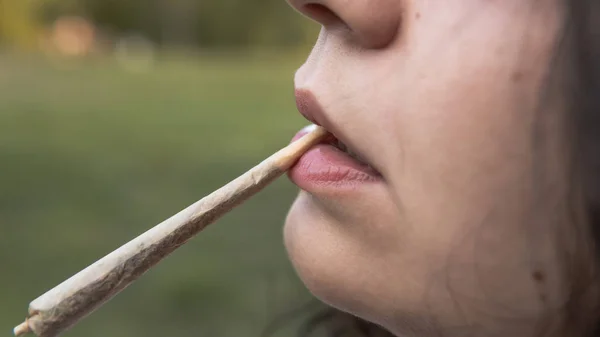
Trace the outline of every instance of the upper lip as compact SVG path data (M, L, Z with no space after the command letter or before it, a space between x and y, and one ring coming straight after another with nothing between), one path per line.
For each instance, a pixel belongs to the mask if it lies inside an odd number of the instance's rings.
M308 120L314 124L324 127L327 130L337 139L343 143L344 145L358 156L365 162L371 165L371 163L366 161L366 157L361 153L353 148L341 133L334 129L333 125L329 121L324 110L322 108L314 94L310 91L305 89L296 89L295 92L296 103L298 111Z
M295 95L296 103L298 111L308 120L313 123L317 125L322 126L329 130L326 125L323 124L325 118L325 114L323 110L318 102L316 98L311 91L302 89L295 89Z

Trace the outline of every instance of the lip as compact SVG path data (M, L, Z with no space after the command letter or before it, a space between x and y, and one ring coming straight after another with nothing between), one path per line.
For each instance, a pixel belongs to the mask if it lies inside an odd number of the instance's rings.
M308 121L317 125L323 126L322 124L324 113L317 100L314 95L310 91L302 89L295 89L295 97L297 109Z
M332 144L337 140L333 135L329 138L325 139L322 143L315 146L306 152L289 171L288 175L294 184L304 190L313 193L336 192L343 190L353 189L362 184L374 183L382 180L381 175L371 167L356 160ZM312 126L308 126L301 130L293 137L292 142L300 138L311 131Z

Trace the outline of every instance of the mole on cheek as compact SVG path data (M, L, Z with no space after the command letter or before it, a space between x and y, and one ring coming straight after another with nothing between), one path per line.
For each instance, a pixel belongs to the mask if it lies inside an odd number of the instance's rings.
M543 288L545 288L541 285L543 284L545 280L545 276L542 271L538 270L534 270L536 271L533 271L532 276L533 280L539 285L538 292L539 298L542 303L546 303L547 301L547 297Z
M516 72L512 73L511 78L512 82L516 83L520 82L523 78L523 73L519 71L514 71Z

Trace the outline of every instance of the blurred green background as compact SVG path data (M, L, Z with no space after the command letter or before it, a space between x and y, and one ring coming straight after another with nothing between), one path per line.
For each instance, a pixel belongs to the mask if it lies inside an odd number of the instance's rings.
M2 230L0 237L0 332L8 336L12 328L24 319L30 301L99 258L249 169L267 156L287 144L295 132L306 123L295 110L292 78L295 70L306 57L319 28L290 9L284 0L0 0L0 223ZM201 233L103 307L71 329L63 336L260 336L264 328L285 313L312 301L289 264L282 241L282 223L297 190L285 177ZM293 336L304 315L296 315L272 336Z

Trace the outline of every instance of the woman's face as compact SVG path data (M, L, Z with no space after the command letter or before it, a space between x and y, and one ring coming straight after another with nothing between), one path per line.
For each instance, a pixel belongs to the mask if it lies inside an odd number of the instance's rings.
M563 127L563 100L553 78L565 17L559 0L290 0L291 6L324 26L313 51L294 77L299 109L310 121L325 127L362 159L362 163L330 145L322 145L307 153L291 171L291 179L302 189L285 222L285 241L291 260L308 288L325 303L380 324L397 334L426 336L428 331L462 335L469 331L501 331L511 336L533 332L540 318L559 308L564 298L557 244L566 211L562 208L567 192Z

